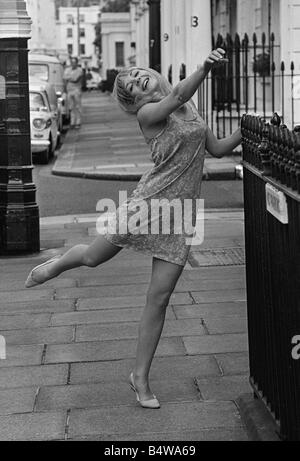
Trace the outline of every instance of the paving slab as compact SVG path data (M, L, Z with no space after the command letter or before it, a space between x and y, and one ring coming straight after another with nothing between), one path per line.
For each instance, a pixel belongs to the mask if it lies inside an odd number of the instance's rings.
M229 286L227 290L212 291L200 292L191 291L191 294L196 304L206 303L213 302L211 303L226 302L231 302L229 301L237 302L241 302L246 301L246 297L245 290L236 290L232 289L232 291Z
M189 355L204 354L215 354L227 352L239 352L248 350L248 345L247 334L225 334L221 335L211 335L195 337L183 337L182 339L187 352Z
M54 412L50 413L33 413L4 416L0 418L0 441L36 441L59 440L64 440L65 434L65 430L66 414L63 412Z
M189 291L193 292L198 291L202 292L203 291L209 291L216 290L214 291L224 290L228 290L228 280L202 280L199 276L199 280L187 281L183 280L179 282L175 289L175 292L182 292ZM245 281L240 279L230 279L230 290L236 290L245 289Z
M185 269L181 277L184 280L189 280L193 281L194 280L198 281L209 280L226 280L230 281L233 279L245 280L245 270L244 266L230 266L226 267L222 266L209 266L207 267L200 267L194 268L190 270ZM193 252L193 248L191 251Z
M67 312L74 311L74 300L64 300L54 301L50 300L34 301L31 302L27 301L24 302L20 301L14 303L12 299L11 302L5 303L0 302L0 314L15 314L23 312L28 314L31 313L46 313L63 312ZM12 296L13 299L13 293Z
M64 325L86 325L103 324L102 325L110 324L113 329L113 323L127 322L139 322L142 314L143 306L138 308L130 309L125 308L123 309L99 310L94 310L57 314L53 314L51 321L51 325L55 326ZM175 319L175 316L171 307L167 309L166 319Z
M47 349L45 361L46 364L53 363L77 362L106 360L104 361L134 357L136 353L136 341L132 340L120 340L116 341L107 341L71 344L65 345L49 345ZM180 338L162 338L156 353L157 356L182 355L186 354L185 349Z
M251 392L251 388L249 383L249 379L248 375L240 375L236 376L227 376L208 378L197 378L196 380L200 393L202 399L206 401L208 400L213 401L211 400L229 401L227 400L236 401L243 394Z
M96 407L106 407L126 405L132 406L136 400L136 396L130 389L128 377L126 381L120 381L92 384L70 385L66 386L41 388L37 400L36 407L36 411L44 411L65 409L80 408L84 409ZM184 378L181 380L168 381L164 380L151 380L151 386L154 393L159 396L160 401L164 403L168 402L189 401L199 400L199 393L193 379Z
M219 376L221 372L214 357L212 356L197 356L193 357L187 356L170 356L166 357L155 357L152 365L150 377L151 381L154 380L163 379L167 381L172 380L181 380L184 378L193 378L197 376ZM121 380L126 381L135 363L135 358L127 359L109 362L75 363L71 363L70 380L71 384L102 382L108 382Z
M192 305L181 305L173 306L174 311L177 319L199 318L210 319L225 319L225 321L228 316L233 317L245 317L247 313L246 310L246 302L219 302L217 303L213 303L205 304L207 303Z
M28 366L24 366L7 368L2 368L0 375L0 388L16 388L20 387L62 385L67 384L69 368L68 364L62 364L60 365Z
M215 335L216 334L240 333L247 332L247 318L245 317L229 316L225 318L212 318L210 317L204 318L204 324L209 334Z
M32 413L34 409L35 398L38 390L36 387L28 388L8 389L1 389L0 396L0 416L7 415L26 413Z
M134 323L117 323L112 325L110 324L104 326L102 325L78 326L76 329L76 342L87 341L129 339L137 338L138 334L138 324ZM190 320L166 320L162 334L162 337L174 337L187 335L192 336L198 336L206 334L206 331L203 326L201 320L194 319Z
M27 345L17 346L13 345L13 346L8 345L6 349L6 360L0 360L0 368L19 366L32 365L40 365L41 363L44 346L42 345Z
M234 429L242 427L242 423L236 407L232 402L185 402L187 403L166 404L158 411L148 411L145 418L145 410L135 404L127 406L121 406L89 410L72 410L70 415L69 428L69 438L85 435L96 435L129 434L134 435L138 433L148 432L155 428L157 432L178 432L192 430L196 427L200 430L224 427Z
M236 353L218 354L216 357L218 364L224 375L249 374L249 356L248 352L240 352Z
M220 428L208 429L203 429L200 431L192 430L176 432L148 432L132 434L120 434L100 436L92 435L94 436L78 437L73 438L74 441L103 441L107 442L112 441L147 441L158 441L172 441L176 442L180 441L203 442L208 442L249 441L249 438L244 427L237 427L233 429Z
M102 286L111 285L112 281L111 276L104 274L100 277L86 277L82 276L78 281L78 285L79 287ZM149 273L144 274L138 274L122 275L118 276L118 281L120 285L130 285L141 284L148 284L151 278Z
M80 310L114 309L136 307L145 306L146 300L146 296L111 296L113 297L91 298L84 298L86 299L79 298L78 303L77 309ZM176 293L171 296L170 301L170 305L193 304L194 302L192 298L189 293Z
M37 301L43 302L43 300L49 300L53 299L54 291L53 289L34 288L30 290L10 291L1 291L1 304L12 302Z
M14 345L47 344L52 344L59 343L59 344L72 342L74 337L74 329L71 327L53 327L49 328L41 328L18 330L0 331L0 334L5 337L7 346Z
M9 315L1 315L1 328L3 331L8 330L14 330L30 328L39 328L44 327L49 325L51 314L47 313L43 313L39 314L31 314Z

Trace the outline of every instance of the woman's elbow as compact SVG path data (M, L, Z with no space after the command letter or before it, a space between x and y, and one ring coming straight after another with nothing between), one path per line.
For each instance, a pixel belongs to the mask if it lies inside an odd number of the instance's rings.
M207 151L214 157L218 158L222 158L224 154L223 154L221 146L220 147L219 143L215 143L212 145L210 145L206 147Z

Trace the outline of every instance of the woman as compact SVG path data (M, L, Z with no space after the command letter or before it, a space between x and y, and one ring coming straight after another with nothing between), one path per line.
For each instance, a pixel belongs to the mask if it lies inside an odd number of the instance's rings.
M115 81L114 94L122 108L129 113L135 114L146 141L150 146L154 167L142 177L130 200L122 204L107 227L104 235L100 235L90 246L84 245L75 246L62 256L51 260L33 269L26 282L27 287L35 286L60 275L64 271L82 266L95 267L109 260L124 248L130 248L153 256L152 276L140 325L135 367L130 376L130 383L141 406L145 408L160 408L159 402L149 388L149 371L163 328L168 303L186 263L190 249L189 232L174 233L174 229L168 233L156 233L116 232L116 226L128 221L141 202L149 204L158 199L181 200L189 199L195 201L199 198L204 163L205 149L215 156L220 157L233 150L241 141L240 129L227 139L217 140L201 118L190 100L213 66L226 62L224 50L219 48L211 53L200 68L173 88L169 84L161 75L150 69L131 68L120 72ZM150 230L150 225L161 222L161 214L154 213L149 217L148 211L139 221L140 228ZM195 223L196 210L192 210L193 223Z

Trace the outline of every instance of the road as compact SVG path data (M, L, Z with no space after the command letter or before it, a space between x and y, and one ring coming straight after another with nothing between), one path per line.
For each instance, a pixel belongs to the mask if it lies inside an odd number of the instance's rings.
M105 198L110 198L118 204L119 190L124 190L128 191L128 195L133 191L136 186L137 182L107 181L103 181L52 176L51 171L54 161L53 159L47 166L35 165L33 177L38 190L37 195L37 200L40 210L40 217L58 216L72 214L78 214L95 213L98 200ZM242 181L204 181L202 188L202 196L205 200L205 204L206 208L243 208L243 185Z

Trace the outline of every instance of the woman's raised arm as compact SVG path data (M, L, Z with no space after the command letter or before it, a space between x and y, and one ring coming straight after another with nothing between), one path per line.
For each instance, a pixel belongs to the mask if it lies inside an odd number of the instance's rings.
M228 60L224 59L225 51L219 47L217 50L212 51L203 64L191 75L177 84L169 95L159 102L155 102L146 104L140 109L137 115L139 121L142 126L152 126L166 119L170 114L191 99L210 71L212 67L221 63L228 62Z

